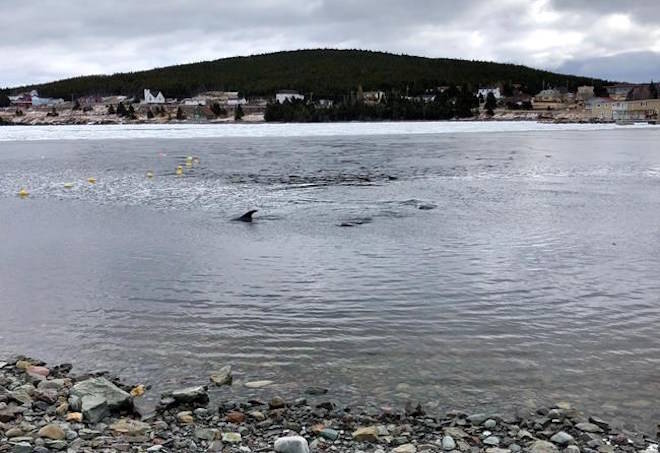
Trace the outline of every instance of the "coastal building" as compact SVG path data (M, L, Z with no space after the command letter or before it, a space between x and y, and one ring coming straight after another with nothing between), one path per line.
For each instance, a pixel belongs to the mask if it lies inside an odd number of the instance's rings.
M276 99L275 99L277 103L283 103L287 101L291 102L295 100L304 100L305 97L296 91L292 90L282 90L276 93Z
M382 91L367 91L362 93L362 101L368 104L377 104L383 102L385 99L385 93Z
M28 108L32 106L32 96L28 93L24 93L17 96L10 96L10 104L17 107Z
M537 94L533 99L533 108L536 110L552 110L562 108L564 107L563 98L562 92L558 89L544 89Z
M234 106L243 105L247 104L247 100L243 97L239 97L237 92L235 95L229 96L228 97L226 103L230 106Z
M64 103L64 100L60 98L54 99L56 98L48 98L36 96L31 97L32 106L35 107L45 106L50 107L58 105Z
M627 99L629 92L638 86L635 84L617 84L615 85L606 86L605 88L612 99L616 101L624 101Z
M660 99L646 99L644 100L622 101L614 102L612 106L612 119L615 121L646 121L657 120L660 115Z
M334 105L334 101L329 99L318 99L316 102L317 106L321 108L329 108L333 106Z
M594 97L594 87L592 86L580 86L577 88L576 99L579 101L585 101Z
M151 93L150 89L144 89L144 103L149 104L164 104L165 102L165 98L162 93L162 92L159 91L157 95L155 96Z
M602 121L613 121L613 106L614 102L612 98L606 97L593 97L585 101L584 108L588 112L590 117L597 120Z
M203 97L197 96L199 97L187 98L183 99L181 103L184 105L189 106L205 106L207 101L205 97Z
M487 98L488 94L492 93L496 100L500 100L503 97L500 91L499 87L495 88L479 88L478 92L477 93L477 97L482 98L485 100Z

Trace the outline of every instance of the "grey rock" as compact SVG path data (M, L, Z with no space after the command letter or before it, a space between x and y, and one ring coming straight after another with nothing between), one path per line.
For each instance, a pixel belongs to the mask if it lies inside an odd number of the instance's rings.
M580 453L580 448L575 445L568 445L563 451L563 453Z
M611 425L607 422L597 417L591 416L593 417L589 417L589 421L594 424L598 426L602 429L605 430L609 430Z
M485 445L492 446L498 446L500 442L500 441L499 437L495 436L489 436L483 440L483 444Z
M536 440L529 448L529 453L557 453L558 451L557 447L551 443L543 440Z
M488 419L487 415L483 413L478 413L480 414L474 414L467 417L467 420L473 425L480 425Z
M22 407L12 406L8 406L4 408L0 408L0 422L8 422L16 418L18 415L23 413L25 409Z
M68 399L69 409L73 412L81 412L82 410L82 399L79 397L75 395L71 395Z
M576 428L581 431L591 433L602 433L603 431L599 426L593 423L586 422L582 422L575 425L575 429Z
M27 442L21 442L14 444L12 447L12 453L31 453L33 452L33 448L31 444Z
M392 453L415 453L417 452L417 448L412 444L408 443L400 445L392 450Z
M38 383L37 389L39 390L54 389L58 391L62 390L67 384L71 380L63 379L52 379L50 380L45 380Z
M300 436L285 436L277 439L274 444L274 450L278 453L308 453L310 452L308 443L306 439Z
M317 396L326 394L328 391L328 389L322 387L318 387L314 386L315 387L309 387L305 389L305 393L309 395L315 395Z
M62 450L66 449L67 445L67 442L63 440L51 440L53 441L48 441L46 442L46 446L51 450Z
M442 449L446 451L451 451L455 449L456 448L456 444L452 436L448 435L445 435L442 439Z
M331 441L335 441L339 436L339 432L333 429L329 428L325 428L318 434L322 437Z
M497 423L494 419L487 419L483 424L484 428L488 429L492 429L496 427Z
M574 442L574 438L569 434L563 431L559 431L550 438L551 441L562 446L565 446L573 442Z
M90 423L95 423L101 420L108 415L110 411L119 410L132 406L132 399L130 395L103 377L86 379L73 386L71 390L71 395L80 398L82 402L81 409L83 414L84 420ZM73 409L72 401L68 402Z
M233 380L232 373L232 369L230 365L228 365L223 367L219 370L211 374L210 379L216 386L231 385Z
M190 403L206 405L209 401L209 398L205 386L195 386L177 390L172 393L172 398L178 403Z
M514 453L520 452L522 449L523 448L519 445L515 443L513 443L509 445L509 449Z
M199 428L195 430L194 435L197 440L201 440L212 441L219 437L219 431L216 429Z
M83 416L83 420L89 423L98 423L106 417L110 415L110 409L106 399L101 395L89 395L81 399L83 400L81 408Z

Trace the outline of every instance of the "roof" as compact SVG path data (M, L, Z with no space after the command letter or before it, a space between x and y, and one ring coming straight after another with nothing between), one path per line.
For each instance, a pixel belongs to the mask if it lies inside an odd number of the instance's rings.
M280 90L276 93L279 94L301 94L297 91L293 90Z

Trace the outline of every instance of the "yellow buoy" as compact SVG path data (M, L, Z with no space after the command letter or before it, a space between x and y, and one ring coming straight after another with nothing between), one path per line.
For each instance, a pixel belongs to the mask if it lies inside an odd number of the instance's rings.
M69 189L73 187L73 183L64 183L63 187L67 189Z
M130 393L132 397L138 397L142 396L145 392L145 386L142 384L140 384L133 388Z
M24 188L22 188L18 193L19 197L24 198L25 198L29 196L29 192Z
M192 167L192 161L187 161L186 164L187 167Z
M178 166L176 170L176 175L179 176L183 174L183 170L182 166Z
M193 161L195 164L199 164L200 162L200 158L198 157L194 157Z
M187 156L186 160L188 161L192 161L193 160L193 156Z
M154 176L153 172L149 171L146 174L147 178L152 178Z
M92 177L89 177L87 181L92 184L95 184L97 182L96 178Z

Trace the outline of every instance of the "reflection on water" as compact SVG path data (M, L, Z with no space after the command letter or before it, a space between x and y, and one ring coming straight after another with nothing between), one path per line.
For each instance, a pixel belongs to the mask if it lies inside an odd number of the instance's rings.
M412 397L434 402L441 408L468 408L480 405L503 411L514 405L569 400L579 406L650 430L660 415L652 402L659 389L660 339L656 331L660 315L660 157L657 153L658 131L651 129L583 132L253 138L7 142L0 145L0 309L0 354L25 353L56 361L69 360L85 368L114 368L129 380L147 380L160 390L182 382L203 382L211 370L231 362L239 379L273 379L280 393L311 383L329 386L333 397L345 401L403 401ZM228 221L252 207L259 208L253 224ZM26 200L15 196L22 186L31 192ZM199 156L200 162L186 167L187 155ZM183 176L175 176L176 166L183 165Z

